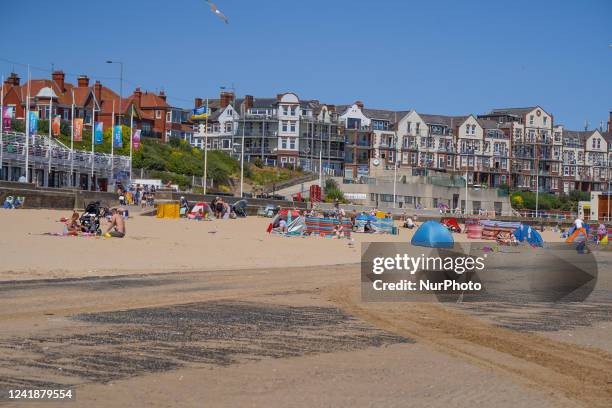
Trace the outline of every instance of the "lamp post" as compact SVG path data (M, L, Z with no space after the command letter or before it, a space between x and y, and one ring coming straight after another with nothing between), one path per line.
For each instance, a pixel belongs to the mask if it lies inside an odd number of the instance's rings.
M393 194L393 208L396 209L397 195L397 183L398 153L398 147L397 149L398 141L398 131L399 127L397 125L397 114L395 111L394 116L394 125L395 129L394 136L394 147L393 145L395 151L393 165L394 163L394 171Z
M122 96L123 76L123 62L119 61L117 61L107 60L106 63L109 64L119 64L120 68L120 88L119 109L119 124L122 125Z
M245 106L243 102L242 106L243 124L242 130L241 153L240 168L241 166L240 183L240 196L241 200L244 196L243 194L244 174L244 143L245 139L246 113Z

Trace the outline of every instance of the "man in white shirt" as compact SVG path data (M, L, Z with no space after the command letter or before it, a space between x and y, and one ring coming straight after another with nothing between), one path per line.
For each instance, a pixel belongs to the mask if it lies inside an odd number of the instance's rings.
M582 233L585 241L588 239L588 236L582 220L578 217L577 217L574 222L575 229L574 231L566 240L567 243L571 242Z

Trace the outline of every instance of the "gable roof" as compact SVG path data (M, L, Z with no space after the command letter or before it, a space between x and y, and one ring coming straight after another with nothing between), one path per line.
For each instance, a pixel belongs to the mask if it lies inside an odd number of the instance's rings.
M522 116L531 111L537 108L543 109L536 105L536 106L525 107L505 108L501 108L493 109L488 113L491 114L496 114L518 116Z
M444 115L430 114L418 113L417 113L425 123L430 124L438 125L442 125L447 127L452 128L461 124L471 115L454 116Z

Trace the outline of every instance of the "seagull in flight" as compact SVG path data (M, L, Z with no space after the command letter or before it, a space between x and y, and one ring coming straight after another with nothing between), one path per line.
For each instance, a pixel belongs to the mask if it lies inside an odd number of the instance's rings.
M226 23L224 24L229 24L229 21L227 17L218 9L216 5L209 0L206 0L210 7L211 11L223 21Z

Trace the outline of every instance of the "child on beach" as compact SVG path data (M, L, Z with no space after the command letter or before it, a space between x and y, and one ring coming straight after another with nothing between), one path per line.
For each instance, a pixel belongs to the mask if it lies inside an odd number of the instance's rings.
M66 227L67 235L73 236L77 236L80 231L79 216L79 214L74 210L70 220L69 219L66 223Z

